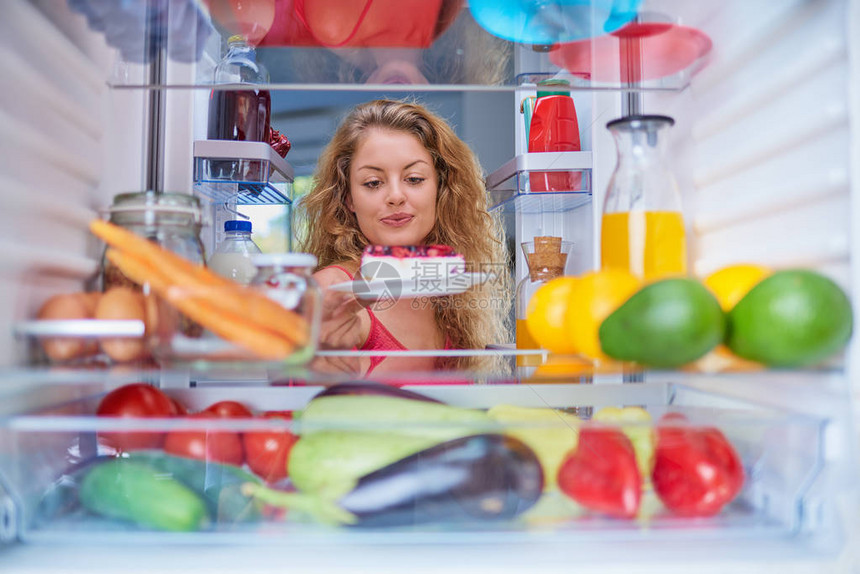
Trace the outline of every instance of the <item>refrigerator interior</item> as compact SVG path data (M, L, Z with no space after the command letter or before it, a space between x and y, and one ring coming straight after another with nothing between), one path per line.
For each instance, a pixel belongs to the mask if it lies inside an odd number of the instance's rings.
M291 179L309 175L316 157L346 106L381 95L417 97L447 117L478 153L508 232L517 281L526 274L519 244L539 234L559 235L575 244L565 272L574 275L598 267L601 201L616 161L615 147L605 123L632 111L673 116L670 159L683 194L690 271L699 277L737 260L781 268L810 267L831 276L856 297L857 210L854 206L860 165L858 148L860 7L855 0L805 0L701 2L646 0L640 10L649 17L704 31L714 44L708 55L677 73L624 90L614 78L581 82L559 70L551 54L489 37L472 21L457 24L437 44L437 63L453 58L457 75L432 68L427 87L363 85L360 64L311 47L260 49L272 75L273 125L292 139L288 169L273 191L292 200ZM6 52L0 111L0 203L6 219L0 239L0 323L9 326L31 319L49 295L97 287L103 247L86 229L117 193L152 188L213 196L196 181L194 141L205 140L208 85L226 35L202 22L173 15L162 72L166 89L148 89L155 67L118 51L61 0L13 0L4 4L0 41ZM679 374L645 373L645 385L621 384L611 375L606 385L520 385L420 388L465 406L484 407L506 400L525 406L648 405L657 415L676 401L703 401L702 416L744 446L744 464L753 478L736 509L698 531L665 519L650 531L609 522L569 522L533 530L522 526L376 534L288 531L298 562L308 568L319 548L338 545L361 567L393 550L405 562L407 553L442 545L459 564L522 567L537 564L555 568L590 548L586 563L617 562L613 546L621 541L643 560L732 560L845 563L854 501L856 381L856 339L842 362L820 371L687 378ZM78 517L33 527L34 500L68 461L54 457L72 442L105 424L90 415L99 396L114 385L144 376L197 405L236 395L223 378L213 385L207 378L167 373L43 373L26 370L39 357L34 340L5 329L0 335L0 364L10 370L2 379L0 490L7 518L0 528L2 542L24 541L0 552L37 565L29 545L92 542L89 530L127 542L187 545L267 545L250 532L213 532L185 537L130 535ZM516 162L528 160L520 101L535 92L534 81L558 73L572 81L583 146L582 169L588 188L577 193L536 195L524 185L528 175ZM310 399L312 389L239 386L241 397L261 406L274 399L293 409ZM211 201L211 221L203 237L210 252L219 239L218 225L242 204ZM460 60L453 33L485 42ZM143 45L144 30L132 28L126 40L133 54ZM322 57L331 67L298 66L297 61ZM263 549L255 559L270 567L277 554ZM715 548L728 543L736 550L728 558ZM79 417L49 413L70 407ZM188 52L200 49L201 58L189 63ZM491 71L504 79L484 80ZM322 562L335 569L334 557Z

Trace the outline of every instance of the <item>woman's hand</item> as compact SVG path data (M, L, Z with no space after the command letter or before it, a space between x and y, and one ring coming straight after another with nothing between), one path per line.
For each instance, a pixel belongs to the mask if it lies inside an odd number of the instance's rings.
M320 332L320 349L351 349L359 346L364 342L361 330L361 324L359 314L363 307L353 294L328 290L324 290Z
M360 346L364 341L359 313L364 308L352 294L328 290L324 290L320 331L319 348L323 350L347 350ZM315 358L310 365L311 369L320 372L328 372L356 374L360 373L360 365L358 357L329 356Z

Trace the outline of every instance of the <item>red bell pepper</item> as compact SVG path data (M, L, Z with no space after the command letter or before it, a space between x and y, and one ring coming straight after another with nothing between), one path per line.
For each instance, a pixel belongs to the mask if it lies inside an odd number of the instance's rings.
M635 452L631 442L623 432L616 428L597 426L586 426L581 429L577 448L566 457L559 470L558 477L559 488L567 495L586 508L620 518L632 518L637 514L641 499L641 477L637 464Z
M738 495L744 483L744 473L741 460L735 449L721 431L713 427L701 427L689 425L686 418L677 414L665 415L657 427L657 442L652 477L655 490L663 503L669 510L681 516L698 517L715 515Z

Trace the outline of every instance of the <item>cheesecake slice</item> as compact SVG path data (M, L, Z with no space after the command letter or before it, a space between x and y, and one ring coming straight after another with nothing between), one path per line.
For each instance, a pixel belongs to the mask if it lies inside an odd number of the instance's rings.
M404 282L416 283L420 281L447 281L448 278L465 273L466 269L465 259L450 246L441 245L391 246L371 245L365 248L361 258L360 273L366 280L399 278Z

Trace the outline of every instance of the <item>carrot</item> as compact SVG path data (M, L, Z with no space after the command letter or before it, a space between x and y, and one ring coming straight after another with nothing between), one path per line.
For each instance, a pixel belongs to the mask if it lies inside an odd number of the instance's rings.
M233 282L214 273L201 265L196 265L174 253L142 237L119 226L97 218L90 223L90 230L107 244L124 252L130 253L162 271L171 278L173 283L181 285L193 285L206 284L215 286L235 284Z
M294 349L293 343L279 335L217 306L212 300L187 296L173 289L165 273L152 269L143 259L110 248L106 255L128 278L138 283L149 283L151 289L185 315L224 339L233 341L260 357L273 360L286 358Z
M309 338L309 328L304 318L255 290L248 289L231 280L222 277L202 266L196 265L148 240L112 223L101 220L93 220L90 225L92 232L113 247L141 259L153 273L157 273L172 286L187 287L204 297L209 291L213 303L222 309L280 334L297 345L307 345ZM140 284L147 282L146 274Z
M306 320L301 316L255 290L236 284L218 287L208 286L186 286L172 285L168 288L173 298L195 298L209 300L214 305L223 310L242 317L245 321L253 323L279 334L297 345L306 345L309 339L309 329Z

